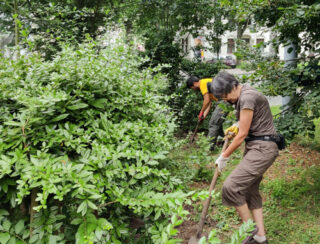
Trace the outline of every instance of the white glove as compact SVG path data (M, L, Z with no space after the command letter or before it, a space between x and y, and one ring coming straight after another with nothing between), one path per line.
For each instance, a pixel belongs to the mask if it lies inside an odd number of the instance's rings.
M228 160L229 162L229 157L227 158L223 157L221 153L220 155L216 161L215 160L215 164L218 168L219 172L222 172L223 168L225 168L225 165L226 167Z

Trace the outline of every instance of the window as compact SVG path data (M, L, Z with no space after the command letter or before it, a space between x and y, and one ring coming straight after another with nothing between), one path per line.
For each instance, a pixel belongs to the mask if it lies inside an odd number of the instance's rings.
M264 41L263 37L262 39L258 39L256 40L256 44L263 43Z
M247 43L245 44L249 44L250 43L250 39L248 38L243 38L241 39Z
M263 46L264 42L264 39L262 38L258 39L260 38L256 39L256 45L260 44L261 42L261 44L260 48L263 53L264 50L264 44Z
M228 54L232 54L235 50L235 43L234 39L228 39L227 44L227 52Z
M182 38L181 41L181 46L182 50L184 53L188 53L188 43L189 45L188 41L188 37L186 38Z

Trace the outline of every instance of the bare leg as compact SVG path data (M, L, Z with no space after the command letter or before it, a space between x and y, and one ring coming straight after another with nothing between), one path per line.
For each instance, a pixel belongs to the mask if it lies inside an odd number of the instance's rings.
M250 219L252 219L250 212L250 211L247 204L245 202L245 204L241 206L237 206L236 209L242 220L242 222L246 222Z
M260 209L253 209L252 212L253 217L256 224L258 228L258 231L257 235L260 236L265 236L264 222L263 219L263 212L262 208L258 208Z

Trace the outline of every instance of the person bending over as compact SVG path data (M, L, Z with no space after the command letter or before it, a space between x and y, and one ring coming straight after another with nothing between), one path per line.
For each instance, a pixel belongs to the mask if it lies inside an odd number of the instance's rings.
M207 116L209 112L212 105L212 101L219 101L212 93L210 87L212 84L212 78L208 78L200 79L195 76L190 76L186 82L187 87L192 89L196 91L200 91L203 97L203 104L198 117L199 122L202 122ZM214 151L218 136L224 136L223 127L223 123L228 112L224 112L219 106L218 102L211 116L209 123L209 130L208 137L211 138L211 142L210 151Z

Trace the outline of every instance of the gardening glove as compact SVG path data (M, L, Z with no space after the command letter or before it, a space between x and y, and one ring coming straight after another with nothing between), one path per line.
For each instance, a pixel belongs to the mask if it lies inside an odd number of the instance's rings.
M237 123L239 122L235 123L230 127L225 130L225 135L229 138L227 139L231 139L237 135L239 131L239 123Z
M221 173L223 169L227 164L228 160L229 162L229 157L227 158L223 157L221 153L220 155L216 161L215 162L216 168L217 166L220 173Z
M198 116L198 121L201 122L205 119L204 118L203 112L200 112Z

